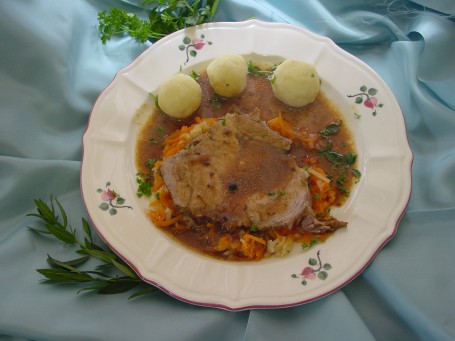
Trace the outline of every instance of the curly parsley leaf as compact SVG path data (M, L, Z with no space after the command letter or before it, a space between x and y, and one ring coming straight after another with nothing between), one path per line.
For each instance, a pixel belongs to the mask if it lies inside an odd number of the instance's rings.
M136 176L136 181L138 186L136 195L140 198L144 196L146 197L150 197L152 193L153 182L152 184L150 175L146 175L138 174Z
M144 0L141 5L148 13L148 19L141 19L137 14L118 8L113 8L108 12L104 11L98 12L98 29L102 43L109 41L113 36L126 35L141 43L148 41L155 41L169 34L184 28L211 21L217 9L220 0L213 0L203 1L197 0L193 1L181 0Z

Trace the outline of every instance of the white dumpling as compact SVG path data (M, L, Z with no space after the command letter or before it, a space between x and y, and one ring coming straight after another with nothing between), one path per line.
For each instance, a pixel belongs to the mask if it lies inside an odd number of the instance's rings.
M274 72L272 84L272 89L275 97L285 104L292 107L300 107L313 102L316 98L320 89L320 78L314 67L310 64L299 60L286 60L277 67Z
M158 105L163 112L171 117L180 118L184 118L189 116L195 112L200 106L202 98L202 91L200 85L190 76L183 74L177 74L162 83L158 92Z
M247 73L248 73L246 61L241 55L229 54L225 54L214 59L209 65L207 69L207 73L209 80L209 82L214 91L220 96L229 98L240 95L246 87L247 77Z

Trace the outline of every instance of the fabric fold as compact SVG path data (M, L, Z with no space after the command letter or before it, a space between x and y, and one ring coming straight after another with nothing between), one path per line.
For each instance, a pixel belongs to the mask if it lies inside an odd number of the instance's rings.
M453 340L455 336L455 304L453 292L455 277L453 269L455 230L455 183L452 176L455 171L455 29L453 4L451 0L377 1L352 0L342 1L321 1L221 0L215 21L241 21L253 17L261 20L292 23L328 37L342 48L367 64L385 80L400 104L406 124L408 140L414 155L412 170L413 189L409 204L393 238L358 277L342 289L315 302L292 308L235 312L195 306L177 300L158 290L149 295L128 301L128 293L108 296L77 292L79 287L43 283L36 269L48 267L47 254L62 260L75 258L75 250L45 236L35 234L26 226L36 226L37 220L26 215L35 212L34 199L49 201L51 195L57 197L65 209L73 227L81 234L81 217L88 218L79 187L83 136L93 104L118 71L139 56L152 43L140 44L126 36L116 37L104 45L100 42L97 27L97 12L115 7L121 7L144 16L145 12L137 6L142 0L76 1L33 0L0 2L0 30L0 200L0 339L11 340L192 340L327 339L365 340Z

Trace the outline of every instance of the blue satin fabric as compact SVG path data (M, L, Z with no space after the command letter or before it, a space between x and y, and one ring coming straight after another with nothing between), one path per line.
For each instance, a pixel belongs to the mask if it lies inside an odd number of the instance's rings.
M58 259L65 259L71 249L26 230L35 221L25 215L33 211L33 198L47 199L54 193L65 207L74 227L79 227L81 217L86 217L79 189L82 136L94 101L119 69L127 65L151 44L139 44L126 37L114 39L106 45L101 44L97 31L97 12L116 6L139 12L135 1L58 0L0 1L0 199L0 339L9 340L368 340L455 340L455 274L454 270L455 252L455 43L454 5L451 0L430 1L290 0L221 0L216 21L238 21L253 17L268 21L290 22L329 37L344 49L367 63L385 80L399 101L405 117L410 145L414 154L412 196L396 235L361 275L343 289L320 300L295 308L234 312L191 306L159 292L128 302L127 294L104 296L76 293L77 288L44 284L35 269L45 267L47 253Z

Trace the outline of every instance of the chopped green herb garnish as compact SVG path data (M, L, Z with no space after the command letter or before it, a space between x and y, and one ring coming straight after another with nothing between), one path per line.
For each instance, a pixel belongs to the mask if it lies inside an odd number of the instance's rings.
M191 74L191 76L194 80L199 81L200 77L198 73L194 71L192 71Z
M340 128L340 125L342 124L336 123L332 123L334 124L329 124L326 128L320 131L320 134L324 136L326 136L338 133Z
M326 159L335 165L339 165L342 161L343 157L340 153L333 151L327 151L324 155Z
M136 181L138 185L137 191L136 195L140 198L143 196L148 197L150 197L152 193L151 189L152 189L153 184L151 181L151 177L148 175L137 174L136 177Z
M338 190L342 193L346 195L349 195L350 192L345 185L346 179L345 177L339 177L336 181L336 186Z
M336 167L342 165L346 167L350 167L350 166L354 165L357 159L357 154L353 152L349 152L344 155L341 154L333 150L332 151L332 146L333 145L329 144L323 148L319 150L319 154L323 156Z
M352 173L353 173L355 177L359 178L361 177L361 173L360 171L356 169L352 169Z
M253 75L258 76L265 76L267 77L273 74L273 71L271 70L263 70L257 66L250 60L247 65L248 72Z
M215 93L211 99L210 97L209 103L217 108L221 108L222 104L221 102L221 98L216 94Z
M313 246L313 245L323 243L323 242L324 241L319 238L312 238L310 242L308 243L302 243L301 245L303 249L307 249Z
M344 165L344 166L349 167L355 164L357 158L357 154L353 152L349 152L345 154L343 159Z
M154 95L153 93L149 93L149 95L153 98L155 106L160 110L162 109L159 106L158 99L158 95Z
M145 164L148 168L153 169L155 165L156 161L156 159L150 159L146 160Z

